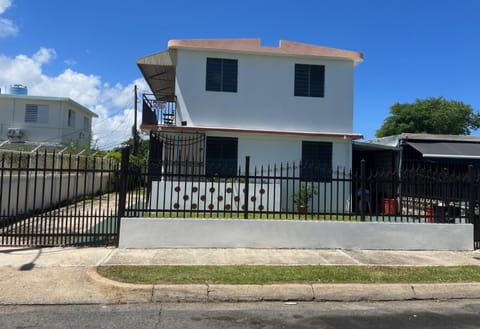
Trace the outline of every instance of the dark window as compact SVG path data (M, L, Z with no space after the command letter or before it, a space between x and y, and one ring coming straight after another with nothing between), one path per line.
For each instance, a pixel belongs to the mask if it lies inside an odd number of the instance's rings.
M302 141L302 152L301 175L301 180L306 181L331 181L332 171L332 143L326 142L316 142Z
M206 142L206 176L233 177L237 175L237 166L238 140L237 138L223 137L207 137Z
M325 73L325 67L322 65L317 65L295 64L295 79L294 94L295 96L318 97L324 97Z
M213 91L237 92L238 60L229 59L211 58L207 58L206 73L206 91Z

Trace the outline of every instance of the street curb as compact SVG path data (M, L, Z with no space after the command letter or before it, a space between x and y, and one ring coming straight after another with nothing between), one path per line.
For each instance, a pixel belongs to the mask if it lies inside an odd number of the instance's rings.
M425 300L472 299L480 299L480 283L391 284L281 284L259 285L233 285L211 284L168 284L150 285L124 283L108 279L98 274L95 267L87 267L87 273L90 278L105 289L115 294L117 303L192 302L230 302L291 301L319 302L326 301L348 302L365 301L392 301Z
M117 303L139 303L172 302L206 302L208 294L208 285L204 284L180 284L176 285L162 284L157 285L147 284L136 284L124 283L108 279L102 276L97 272L96 267L87 267L86 272L90 279L106 291L115 295Z
M99 286L103 293L116 303L122 304L125 303L148 303L152 301L153 285L133 284L124 283L111 280L99 274L94 266L86 266L86 274L92 282Z

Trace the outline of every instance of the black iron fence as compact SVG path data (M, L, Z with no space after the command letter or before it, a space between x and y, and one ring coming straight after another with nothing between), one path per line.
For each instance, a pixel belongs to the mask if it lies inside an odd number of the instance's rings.
M341 168L327 172L320 168L308 168L300 163L285 163L267 166L250 166L250 160L247 156L245 164L236 170L236 174L229 177L208 175L209 171L204 168L210 164L200 162L178 161L165 161L157 163L155 168L150 167L150 171L138 168L128 174L137 176L136 184L125 187L130 191L128 203L130 206L125 209L125 216L170 217L180 218L195 217L215 217L261 219L289 219L428 223L478 223L478 203L479 177L471 171L464 173L452 173L445 171L407 170L400 172L365 172L365 162L358 172L351 172ZM170 168L182 168L177 171ZM476 236L479 237L476 224Z
M437 223L474 223L475 248L480 248L479 194L480 188L480 175L471 168L467 172L455 173L446 170L436 171L415 169L398 172L366 172L364 161L359 171L351 171L340 168L330 171L298 163L284 163L260 166L251 165L249 158L230 175L213 175L207 167L213 164L194 161L175 161L171 159L148 164L129 163L129 155L126 150L122 155L121 165L113 159L42 153L28 154L18 153L0 154L0 246L29 245L43 246L64 245L117 245L120 217L212 218L298 220L326 220L380 222Z
M50 153L19 153L0 154L0 245L17 246L26 245L33 246L82 245L101 245L116 244L118 221L117 213L119 176L119 165L116 160Z

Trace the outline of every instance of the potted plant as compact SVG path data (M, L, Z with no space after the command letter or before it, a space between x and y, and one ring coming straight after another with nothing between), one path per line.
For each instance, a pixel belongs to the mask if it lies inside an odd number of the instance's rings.
M307 211L310 200L312 200L313 196L317 194L317 190L313 183L309 184L306 183L308 182L301 182L299 188L293 193L294 203L297 207L298 212L301 213L306 213Z

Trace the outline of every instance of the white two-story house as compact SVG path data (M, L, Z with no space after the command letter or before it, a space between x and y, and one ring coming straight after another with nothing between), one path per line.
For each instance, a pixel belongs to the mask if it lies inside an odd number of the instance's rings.
M363 137L353 131L354 67L363 61L362 53L281 40L279 47L262 46L259 39L213 39L209 40L170 40L166 50L155 54L140 58L137 63L153 94L144 96L142 130L151 132L151 139L158 141L161 148L156 155L160 157L179 160L204 161L206 173L228 176L243 165L245 156L250 156L252 165L265 165L283 162L307 164L313 162L325 171L350 169L352 164L352 140ZM174 142L173 136L190 136L190 142ZM194 143L199 145L192 149Z
M97 117L95 113L69 98L36 96L31 96L26 94L0 94L0 140L4 143L14 143L37 144L59 146L66 146L74 144L80 147L84 145L90 141L92 130L92 118Z

